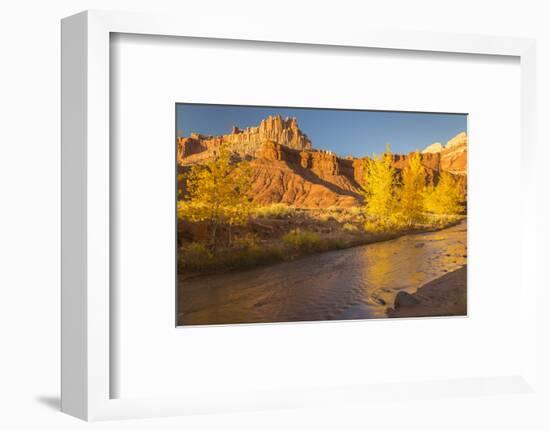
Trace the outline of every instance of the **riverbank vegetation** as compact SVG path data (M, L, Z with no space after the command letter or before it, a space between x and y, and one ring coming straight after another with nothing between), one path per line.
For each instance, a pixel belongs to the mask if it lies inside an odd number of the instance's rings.
M445 217L465 214L465 200L466 186L464 177L456 177L444 171L440 173L435 186L432 179L428 181L418 152L412 154L407 165L399 175L393 165L389 146L384 154L366 160L366 170L364 191L366 212L370 217L364 226L366 230L383 230L389 231L405 227L424 226L439 226Z
M280 203L265 205L255 205L246 197L251 178L247 161L236 162L232 160L230 152L222 146L216 156L203 165L194 165L185 175L185 193L178 199L178 271L189 273L240 268L294 259L307 254L343 248L395 238L403 234L441 229L457 223L465 216L465 179L443 172L435 179L428 180L418 152L410 156L406 167L400 171L393 167L389 148L381 155L365 160L364 205L355 207L298 208Z

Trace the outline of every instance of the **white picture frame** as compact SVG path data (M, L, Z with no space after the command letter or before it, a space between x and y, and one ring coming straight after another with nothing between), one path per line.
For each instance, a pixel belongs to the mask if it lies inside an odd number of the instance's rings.
M62 23L62 353L62 411L85 420L99 420L144 417L289 406L329 404L336 398L367 402L374 398L392 398L397 388L401 397L413 399L432 397L522 392L538 393L542 390L541 369L536 366L536 345L541 334L536 311L537 284L536 273L536 189L534 185L536 96L535 65L535 41L530 39L467 35L434 34L385 31L368 31L340 33L304 31L298 28L286 29L283 33L276 26L252 25L246 29L227 26L205 27L199 22L187 20L183 26L181 20L169 16L116 12L87 11L64 19ZM255 396L222 406L209 404L208 398L185 402L171 398L141 399L111 399L110 351L117 348L110 332L110 182L110 85L109 81L110 35L116 33L305 44L338 47L357 47L449 53L482 54L519 57L521 70L521 105L522 197L521 224L522 246L521 279L521 330L522 374L497 378L464 379L459 381L423 384L377 385L369 388L342 390L330 389L296 393L289 391L283 402L275 396L266 396L260 400Z

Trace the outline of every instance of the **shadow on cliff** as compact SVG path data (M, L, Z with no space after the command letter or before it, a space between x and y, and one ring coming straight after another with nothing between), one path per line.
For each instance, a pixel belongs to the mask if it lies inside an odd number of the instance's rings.
M334 193L340 195L349 196L357 199L359 203L363 203L363 196L353 191L344 189L333 183L320 177L311 170L303 167L292 162L281 160L280 162L284 164L293 172L308 181L315 184L321 185L328 189ZM348 180L351 185L359 190L361 189L360 185L355 182L355 180L351 179L344 175L340 175Z

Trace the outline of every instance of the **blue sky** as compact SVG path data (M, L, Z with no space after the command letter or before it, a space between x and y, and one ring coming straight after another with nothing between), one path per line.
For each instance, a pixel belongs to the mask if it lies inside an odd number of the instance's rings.
M311 139L314 148L330 150L341 156L351 155L358 157L380 153L384 151L386 143L390 144L392 152L403 154L422 149L434 142L440 142L444 144L455 135L467 129L467 116L463 114L444 114L378 111L357 111L305 108L285 108L215 105L178 104L176 108L176 128L183 137L193 132L211 135L229 134L234 124L241 129L258 125L261 120L271 115L279 114L283 117L296 117L300 128Z

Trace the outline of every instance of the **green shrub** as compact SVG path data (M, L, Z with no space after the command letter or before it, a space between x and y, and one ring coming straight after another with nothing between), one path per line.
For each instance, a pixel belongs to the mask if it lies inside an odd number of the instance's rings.
M273 204L259 207L255 209L253 213L254 217L259 218L267 218L280 219L292 217L296 212L294 208L283 203L275 203Z
M247 235L244 237L236 239L231 247L219 248L212 252L202 244L198 243L191 243L181 247L178 257L179 264L178 271L182 272L186 270L195 271L199 272L204 271L223 270L235 268L243 268L263 264L278 262L284 260L285 256L284 250L280 247L263 247L256 242L256 238L252 235Z
M179 263L179 267L182 268L196 270L202 270L207 269L211 266L214 257L213 255L204 244L193 242L181 247L178 257Z
M344 232L352 233L356 233L359 230L357 226L353 224L349 223L344 223L346 224L343 224L342 228Z
M347 212L352 216L358 218L359 218L363 217L364 213L364 210L360 207L349 207L351 208L347 208Z
M231 268L241 268L282 261L285 255L281 249L277 247L262 247L255 245L251 247L232 250L228 250L219 257L218 267Z
M365 222L363 227L366 232L371 233L381 233L390 231L396 227L391 221L383 219L370 219Z
M463 218L458 215L445 215L429 214L425 214L424 219L424 227L440 228L444 228L453 225Z
M247 233L247 234L241 237L236 238L233 242L233 246L237 249L251 249L259 247L258 244L258 240L255 234L251 233Z
M323 210L315 217L322 222L326 222L332 220L336 221L341 224L344 223L363 222L364 218L363 210L359 207L342 208L334 207L330 207Z
M337 222L342 224L343 223L348 223L351 221L353 221L354 217L349 213L346 211L342 211L342 212L338 214L334 217Z
M349 243L342 239L336 238L330 238L325 240L324 239L323 248L323 249L328 250L340 249L344 249L349 247Z
M294 229L283 236L283 242L287 245L297 250L312 250L317 249L321 245L321 241L319 235L314 232L306 230Z
M319 221L323 222L327 222L335 219L333 214L332 214L328 212L323 212L325 213L321 213L317 218Z
M397 214L393 214L387 217L371 217L366 220L363 225L365 231L372 233L393 232L398 232L410 227L410 225L402 218Z

